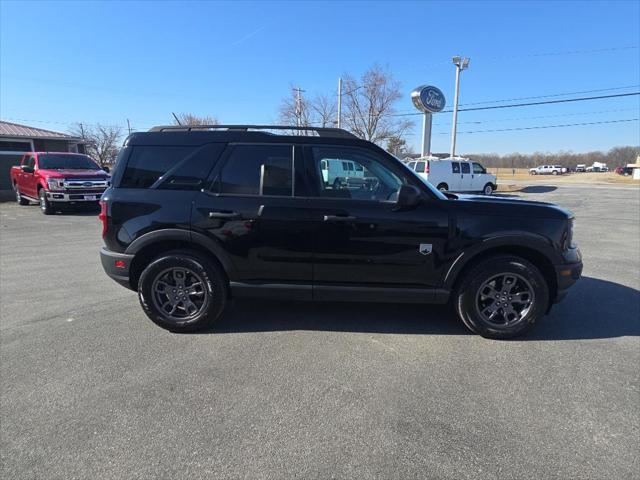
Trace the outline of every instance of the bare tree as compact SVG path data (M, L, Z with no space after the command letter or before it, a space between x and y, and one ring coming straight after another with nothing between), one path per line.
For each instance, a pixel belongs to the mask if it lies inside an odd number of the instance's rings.
M393 137L403 137L406 131L413 126L413 122L402 117L394 116L396 103L402 96L399 82L395 80L390 72L375 64L357 80L349 75L344 75L344 89L343 98L344 110L343 115L347 128L356 135L361 138L380 144Z
M203 125L218 125L219 123L218 119L209 115L201 116L191 113L181 113L176 115L178 120L174 119L174 125L188 125L192 126Z
M319 94L314 98L310 104L310 108L313 116L313 123L322 127L332 127L337 123L336 121L337 107L335 98L333 98L324 94Z
M104 125L98 124L93 126L89 126L79 123L71 127L71 135L82 138L86 143L86 153L96 160L101 167L114 163L120 148L122 133L122 128L111 125Z

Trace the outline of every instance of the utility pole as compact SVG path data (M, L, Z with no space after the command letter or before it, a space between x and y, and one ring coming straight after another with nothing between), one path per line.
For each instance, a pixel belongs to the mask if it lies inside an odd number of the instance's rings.
M342 79L341 76L338 80L338 88L337 109L337 128L341 128L341 123L342 95Z
M459 88L459 83L461 71L468 68L470 60L469 58L463 58L459 56L454 56L452 60L456 68L456 76L455 85L454 102L453 113L452 130L451 141L450 158L455 156L456 143L457 123Z
M299 88L301 87L297 87L293 89L296 93L295 114L296 116L297 126L300 127L302 126L302 100L301 93L306 91Z

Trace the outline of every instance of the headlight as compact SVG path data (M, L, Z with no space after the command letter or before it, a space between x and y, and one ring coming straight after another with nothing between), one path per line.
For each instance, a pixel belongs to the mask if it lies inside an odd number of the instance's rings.
M562 246L563 250L567 250L570 248L574 248L575 246L573 243L573 219L569 219L567 226L563 234L562 242Z
M64 189L63 184L63 180L59 179L47 179L47 182L49 190L62 190Z

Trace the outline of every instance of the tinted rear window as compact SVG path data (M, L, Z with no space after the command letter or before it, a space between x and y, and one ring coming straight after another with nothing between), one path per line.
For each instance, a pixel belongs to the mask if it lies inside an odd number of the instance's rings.
M224 144L209 144L204 146L134 146L119 186L123 188L144 188L177 189L196 190L202 188L207 176L224 147Z

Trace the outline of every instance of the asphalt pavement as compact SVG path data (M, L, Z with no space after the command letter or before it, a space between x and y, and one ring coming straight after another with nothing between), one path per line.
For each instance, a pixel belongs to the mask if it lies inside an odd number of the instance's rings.
M318 478L391 479L541 478L620 479L640 478L640 188L536 185L509 195L557 203L576 212L575 239L584 254L584 277L527 338L511 341L490 341L469 333L447 308L416 305L321 304L234 302L211 333L180 335L164 331L145 318L135 295L104 276L99 262L100 226L94 212L43 216L37 207L0 203L0 478L13 479L243 478L252 479Z

